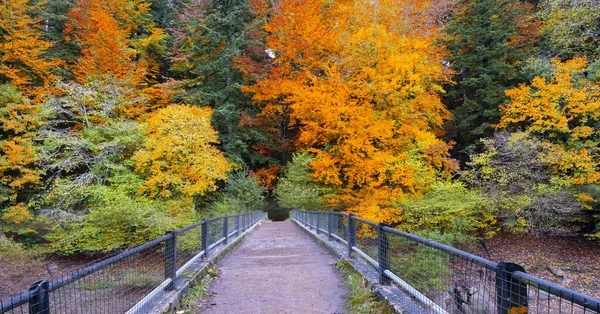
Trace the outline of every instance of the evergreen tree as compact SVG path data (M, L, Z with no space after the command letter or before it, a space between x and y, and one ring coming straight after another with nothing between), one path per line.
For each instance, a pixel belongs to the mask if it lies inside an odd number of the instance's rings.
M48 59L58 59L64 61L64 67L54 69L57 74L65 79L71 79L70 68L76 61L80 53L80 48L75 41L70 39L65 33L66 26L70 18L68 15L69 10L75 5L74 0L34 0L33 3L39 4L38 9L33 13L42 20L43 28L41 32L44 36L45 40L52 43L52 47L45 52Z
M260 137L260 133L254 129L240 124L241 117L253 115L253 107L240 89L245 80L240 70L236 68L235 61L247 44L246 27L252 20L247 0L215 0L207 3L187 4L179 17L179 27L175 30L176 42L176 51L172 69L184 82L185 91L181 100L186 103L201 106L208 106L214 109L213 125L219 133L222 147L226 154L236 162L249 167L265 162L264 158L252 150L251 146Z
M451 55L448 59L456 73L454 80L456 84L445 86L447 92L445 101L454 114L453 125L448 135L454 135L458 150L474 143L478 138L490 136L492 132L491 125L497 123L501 116L498 107L508 99L504 91L523 81L520 71L520 64L526 57L527 50L531 45L531 37L526 30L532 26L529 17L530 5L521 3L517 0L460 0L460 9L445 28L447 38L443 41Z

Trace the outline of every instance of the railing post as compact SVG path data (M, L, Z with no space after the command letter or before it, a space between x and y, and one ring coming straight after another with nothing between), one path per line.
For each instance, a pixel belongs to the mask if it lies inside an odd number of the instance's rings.
M170 291L174 289L174 283L176 279L176 272L177 268L176 261L177 249L176 251L177 239L177 235L174 231L169 231L165 234L169 236L165 241L164 260L164 276L165 280L170 278L171 282L165 288L166 291Z
M37 282L30 286L29 290L31 297L29 301L29 313L34 314L50 314L49 288L49 283L47 280L43 280Z
M332 226L333 216L332 212L328 211L327 214L327 226L328 240L331 241L332 239Z
M355 217L353 214L349 214L348 217L347 239L348 247L348 257L352 257L352 249L355 245L356 237L356 222Z
M235 232L236 237L239 236L240 232L239 234L240 224L239 219L239 215L238 213L235 217L235 226L236 234Z
M320 234L320 228L321 216L321 212L315 212L316 216L316 233L319 234Z
M528 292L527 285L512 277L512 273L516 271L525 272L525 269L521 266L517 264L508 262L499 262L496 274L497 314L522 313L528 313Z
M228 242L228 215L225 215L223 218L223 230L224 244L226 245Z
M337 234L337 233L339 229L339 221L340 217L336 214L332 213L333 227L333 233Z
M379 223L377 228L378 234L378 258L379 270L378 268L379 276L379 283L383 285L389 285L391 281L389 277L383 272L389 268L389 258L388 254L389 248L388 238L384 227L387 227L387 225L383 223Z
M209 243L208 234L208 230L209 224L207 219L205 218L202 223L201 226L201 239L202 249L204 252L204 258L208 257L208 251Z
M245 232L247 228L247 213L244 213L242 217L243 228L243 232Z

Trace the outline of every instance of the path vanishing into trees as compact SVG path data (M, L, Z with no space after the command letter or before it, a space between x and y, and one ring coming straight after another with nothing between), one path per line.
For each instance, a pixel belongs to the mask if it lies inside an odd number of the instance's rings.
M298 227L291 222L266 222L248 236L235 251L229 254L218 264L219 274L209 289L213 295L211 308L206 313L235 313L239 314L252 313L346 313L344 306L347 293L342 277L335 268L336 260Z

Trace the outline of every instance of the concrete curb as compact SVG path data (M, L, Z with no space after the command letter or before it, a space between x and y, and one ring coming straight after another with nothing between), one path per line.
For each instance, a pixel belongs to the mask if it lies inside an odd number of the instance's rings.
M409 295L395 285L383 285L379 284L379 273L370 265L359 257L353 258L348 258L347 253L347 246L334 240L329 242L327 234L316 234L316 232L311 230L294 219L293 222L302 230L314 239L317 243L328 251L338 260L348 263L351 267L362 275L367 281L371 290L373 290L379 297L387 302L390 307L397 313L427 313L429 312Z
M189 269L176 280L174 285L175 289L167 292L163 292L155 297L152 301L148 311L144 311L144 313L159 314L166 313L179 307L181 299L187 294L189 287L201 281L206 274L208 269L217 263L226 255L235 249L248 234L260 226L265 220L259 222L240 235L235 238L229 239L227 246L218 246L209 252L209 256L192 264Z

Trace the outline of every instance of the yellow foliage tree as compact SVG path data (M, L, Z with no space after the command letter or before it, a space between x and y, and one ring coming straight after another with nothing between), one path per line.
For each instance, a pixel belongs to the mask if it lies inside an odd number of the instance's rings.
M217 188L216 181L227 179L227 174L232 168L222 153L214 146L218 141L218 135L211 125L212 109L195 107L184 105L174 105L156 111L147 121L147 138L144 148L136 153L133 158L137 163L136 170L147 177L139 192L153 197L182 199L191 211L195 196L201 196ZM176 214L183 209L174 209Z
M530 85L522 85L506 92L512 102L501 108L504 115L496 128L512 127L523 128L526 132L543 136L550 151L546 157L552 164L557 174L570 178L574 184L588 184L600 182L600 156L598 148L600 144L600 133L597 128L600 121L600 86L591 82L581 75L586 70L586 60L578 58L563 62L556 60L551 61L554 69L552 78L548 80L537 76Z
M295 142L297 149L308 149L317 156L312 165L314 178L338 191L330 201L334 207L341 208L372 220L393 223L401 221L400 210L393 205L397 199L420 193L437 177L456 167L448 157L448 144L439 139L442 122L450 116L437 94L443 91L438 84L449 77L442 64L443 51L433 44L438 34L435 26L427 23L431 1L401 2L389 0L370 1L358 0L333 1L311 0L307 1L282 1L272 10L270 18L264 28L267 35L266 45L275 55L270 73L244 89L254 94L253 99L262 109L261 116L265 118L283 114L289 107L290 123L300 126L300 133ZM404 21L398 24L399 16Z

